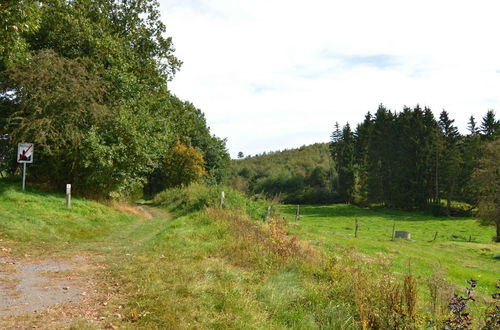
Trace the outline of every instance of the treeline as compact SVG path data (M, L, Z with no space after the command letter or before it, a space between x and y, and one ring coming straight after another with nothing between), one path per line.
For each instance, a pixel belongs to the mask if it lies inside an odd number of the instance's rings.
M230 161L224 140L213 136L207 126L203 113L191 103L180 100L169 92L168 84L182 64L174 55L172 40L165 37L166 26L160 21L157 0L45 0L41 1L5 0L0 5L0 135L6 138L1 140L0 174L16 173L15 148L18 142L32 142L35 146L34 162L29 168L30 179L56 189L71 182L78 193L100 197L124 197L128 195L152 194L169 187L202 180L211 183L219 183L225 178Z
M277 198L284 203L315 204L325 204L332 203L336 197L332 189L334 170L328 144L324 143L318 143L308 146L304 146L296 149L265 153L251 157L233 160L230 181L233 187L252 195L261 194L268 198Z
M479 123L471 116L468 125L468 135L461 135L447 112L443 110L437 121L430 109L417 106L413 109L406 107L400 112L393 112L381 105L373 116L369 112L363 121L353 130L348 123L341 129L337 123L331 137L330 150L335 163L335 180L333 189L342 202L365 204L377 203L391 207L409 209L421 209L432 207L435 211L450 214L452 201L462 201L475 206L481 196L473 175L478 168L484 146L499 137L500 124L492 110L488 111ZM444 209L440 206L442 199L446 201Z
M481 189L474 174L478 170L486 145L499 137L500 124L492 110L488 111L479 122L471 116L468 126L468 134L461 135L449 114L444 110L437 120L429 108L405 108L400 112L390 111L381 105L374 114L367 113L364 121L352 129L348 123L342 129L337 123L328 144L316 144L295 149L269 153L243 158L243 153L239 154L240 159L233 160L230 179L232 186L249 194L262 194L269 198L279 198L283 203L304 204L355 203L360 205L381 204L389 207L409 209L430 209L437 214L451 214L469 211L477 205ZM460 208L451 207L465 201Z

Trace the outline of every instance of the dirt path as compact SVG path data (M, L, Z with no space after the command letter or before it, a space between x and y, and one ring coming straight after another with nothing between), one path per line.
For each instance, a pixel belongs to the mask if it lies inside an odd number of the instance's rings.
M66 278L60 278L60 273L73 268L72 266L60 262L52 261L46 261L40 264L22 264L15 262L0 259L0 263L5 271L0 273L0 317L28 312L33 312L38 313L45 310L51 306L71 302L79 302L82 298L83 288L70 279Z
M48 255L43 259L9 255L8 249L3 249L0 253L0 329L15 329L38 328L54 329L79 328L78 320L84 320L85 328L92 324L91 328L114 328L111 320L123 317L120 313L121 304L113 303L113 297L117 291L117 286L107 269L119 260L132 257L131 251L156 234L169 217L167 212L147 206L139 208L141 215L134 221L107 236L91 241L69 244L67 249L55 255Z

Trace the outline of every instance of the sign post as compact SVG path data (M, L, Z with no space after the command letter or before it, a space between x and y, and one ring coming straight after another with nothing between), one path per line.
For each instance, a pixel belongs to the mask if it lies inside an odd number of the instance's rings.
M29 163L33 163L33 150L34 148L33 143L19 143L18 146L17 158L17 162L23 164L23 175L22 188L23 192L25 190L26 172L26 164Z

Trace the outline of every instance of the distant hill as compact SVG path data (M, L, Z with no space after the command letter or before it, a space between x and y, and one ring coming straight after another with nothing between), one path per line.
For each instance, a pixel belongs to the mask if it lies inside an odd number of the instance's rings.
M332 192L332 183L334 178L333 163L330 154L328 143L318 143L302 147L295 149L266 153L252 157L237 159L232 161L230 183L235 188L250 194L263 194L267 197L279 197L282 202L297 204L327 204L335 201L335 196Z

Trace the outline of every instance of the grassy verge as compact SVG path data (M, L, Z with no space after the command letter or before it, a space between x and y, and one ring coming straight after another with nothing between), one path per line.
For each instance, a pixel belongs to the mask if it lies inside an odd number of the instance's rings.
M61 194L54 194L32 189L22 192L17 186L5 181L0 181L0 239L6 242L11 241L17 242L13 246L19 253L26 252L42 254L52 250L61 250L66 244L93 239L107 235L134 220L133 216L120 212L100 203L73 197L71 210L66 208L65 196Z

